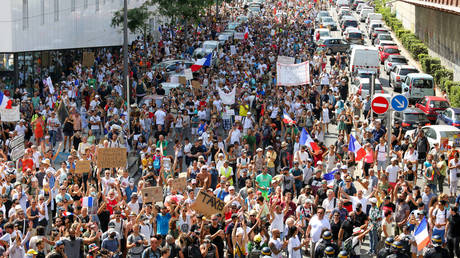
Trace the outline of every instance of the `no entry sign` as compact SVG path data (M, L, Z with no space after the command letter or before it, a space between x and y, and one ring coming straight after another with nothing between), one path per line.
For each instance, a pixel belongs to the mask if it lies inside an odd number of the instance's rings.
M388 110L389 106L389 102L386 98L381 96L377 96L372 100L371 105L373 111L378 114L382 114L386 112Z

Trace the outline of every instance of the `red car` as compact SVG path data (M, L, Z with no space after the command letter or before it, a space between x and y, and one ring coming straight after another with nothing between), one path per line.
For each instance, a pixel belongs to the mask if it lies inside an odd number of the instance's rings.
M400 53L400 49L399 51L398 46L392 46L388 45L390 46L385 46L379 47L379 56L381 64L384 64L385 60L391 55L399 55Z
M425 97L421 99L419 103L416 104L417 109L418 108L427 115L428 119L432 122L432 124L436 121L438 113L450 107L450 105L446 99L442 97L432 96L425 96Z

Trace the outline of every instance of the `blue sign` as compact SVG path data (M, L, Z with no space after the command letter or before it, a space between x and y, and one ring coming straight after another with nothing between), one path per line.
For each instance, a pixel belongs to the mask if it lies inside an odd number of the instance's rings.
M405 96L401 95L395 95L391 100L391 105L394 110L399 112L405 110L408 106L408 100Z

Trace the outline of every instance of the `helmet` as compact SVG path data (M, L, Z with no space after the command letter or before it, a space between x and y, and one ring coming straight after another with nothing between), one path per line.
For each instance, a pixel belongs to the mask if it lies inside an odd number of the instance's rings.
M432 238L432 243L434 246L438 246L442 244L443 240L442 242L442 237L439 235L433 235Z
M264 255L271 255L271 251L269 247L265 247L263 248L262 249L261 254Z
M260 243L262 240L262 238L260 234L256 234L258 235L255 235L253 241L257 243Z
M335 253L335 251L333 247L329 246L328 245L325 249L324 254L326 257L334 257Z
M400 241L395 241L392 243L392 247L396 249L402 249L403 247L403 243Z
M387 237L385 240L385 244L388 248L389 247L393 244L394 240L393 237Z
M347 251L345 250L341 250L343 251L340 251L337 257L340 258L349 258L349 255Z
M330 231L327 231L323 232L322 238L325 240L330 240L332 239L332 235Z

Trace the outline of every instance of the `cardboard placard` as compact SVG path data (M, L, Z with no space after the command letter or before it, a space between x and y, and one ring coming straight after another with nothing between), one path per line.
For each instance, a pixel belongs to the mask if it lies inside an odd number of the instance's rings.
M199 81L193 80L191 82L193 88L197 89L201 89L201 83Z
M97 167L100 168L115 168L126 167L127 163L127 149L125 148L100 148L99 150L98 148L97 159Z
M179 76L179 83L183 85L186 85L187 81L186 77L184 76Z
M94 64L94 60L95 60L94 56L94 52L83 52L83 56L82 65L85 67L92 67Z
M173 189L180 192L184 192L185 188L186 190L187 182L187 174L183 175L183 173L181 173L178 178L175 178L172 182L172 189Z
M192 207L195 211L204 215L207 217L209 217L215 214L222 214L225 206L225 204L223 201L216 197L208 194L206 192L200 191L195 201L192 205Z
M163 192L162 187L158 186L156 187L147 187L143 189L142 190L142 199L143 203L150 203L163 202Z
M91 161L89 160L77 160L76 162L75 171L73 172L80 174L87 173L91 172Z
M193 78L193 73L191 69L192 68L189 68L184 70L184 75L187 80L192 80Z

